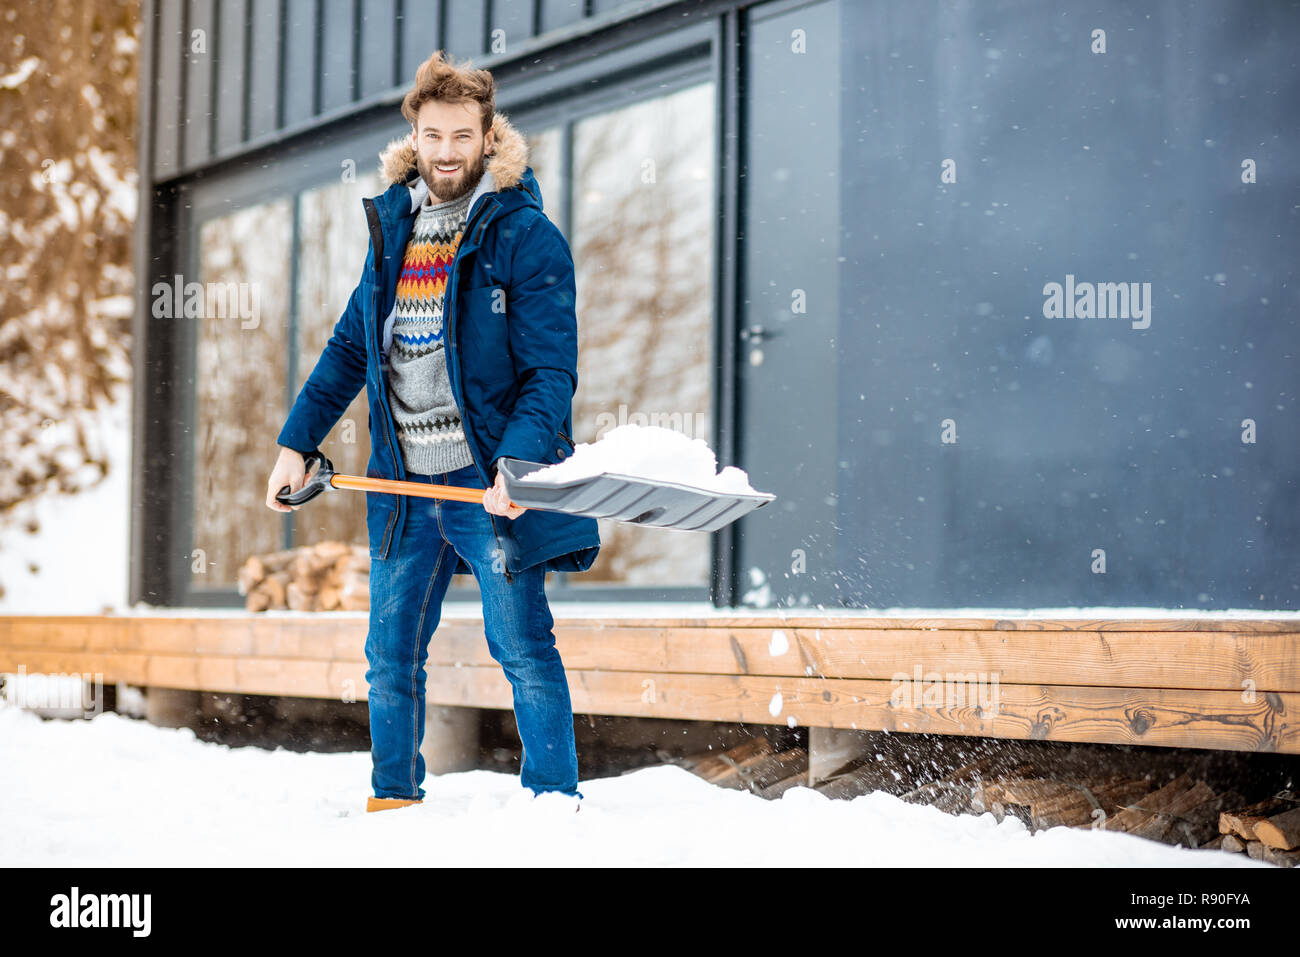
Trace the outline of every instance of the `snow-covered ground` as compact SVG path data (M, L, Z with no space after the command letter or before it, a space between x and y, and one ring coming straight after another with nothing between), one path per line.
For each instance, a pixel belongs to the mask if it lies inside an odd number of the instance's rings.
M1175 848L1123 834L1058 827L1033 835L1016 819L951 815L879 792L848 800L832 800L809 788L793 788L775 801L710 785L678 767L661 766L579 783L585 799L578 814L560 799L531 798L514 775L480 770L427 777L424 804L372 814L364 813L370 770L369 753L308 754L201 743L189 729L163 729L107 711L91 720L47 721L14 707L0 707L0 822L0 866L531 866L877 866L1270 867L1242 855Z
M111 467L103 481L83 492L69 495L45 494L18 507L0 532L0 581L6 590L0 600L0 614L98 614L105 608L124 609L127 597L130 501L130 389L121 385L116 400L91 421L87 431L102 445ZM32 519L40 524L37 533L29 533L25 527Z

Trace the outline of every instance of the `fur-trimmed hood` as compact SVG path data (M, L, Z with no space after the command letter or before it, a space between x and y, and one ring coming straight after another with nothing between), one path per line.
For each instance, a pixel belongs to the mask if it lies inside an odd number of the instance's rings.
M520 183L527 167L528 151L526 140L501 112L495 112L491 128L494 135L494 146L485 163L485 175L490 173L496 189L501 190L512 188ZM379 169L385 186L408 182L414 176L418 176L415 152L408 133L392 140L381 152Z

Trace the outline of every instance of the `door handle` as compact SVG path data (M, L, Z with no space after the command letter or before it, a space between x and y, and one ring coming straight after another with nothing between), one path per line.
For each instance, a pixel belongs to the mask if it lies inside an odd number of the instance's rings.
M782 334L779 330L774 330L758 324L754 324L740 330L739 336L742 341L761 343L763 339L776 337Z

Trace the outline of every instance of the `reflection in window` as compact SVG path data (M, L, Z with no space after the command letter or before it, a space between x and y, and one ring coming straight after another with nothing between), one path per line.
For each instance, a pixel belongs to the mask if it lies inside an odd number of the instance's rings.
M383 191L377 173L369 173L353 182L330 184L302 192L299 198L297 356L292 395L296 397L317 363L361 276L370 240L361 199ZM328 540L367 544L364 494L347 493L319 495L309 507L292 512L294 545L309 545ZM340 474L365 475L371 447L368 426L368 397L364 386L320 446Z
M204 308L197 335L192 582L197 587L231 585L239 567L249 555L276 550L282 541L282 523L265 507L265 482L277 452L273 441L282 426L285 408L284 371L288 340L288 287L292 202L283 199L206 221L199 230L199 278L204 290Z
M563 230L565 226L565 198L567 185L562 167L562 144L563 130L559 127L549 127L524 133L528 154L527 164L532 170L537 183L544 212L550 220ZM548 584L568 577L549 571L545 576Z
M528 149L528 164L532 169L540 190L544 214L561 229L565 228L565 204L566 182L562 168L562 130L556 126L526 133L525 137Z
M671 428L713 444L711 433L713 251L714 245L714 85L703 83L663 97L586 118L574 125L572 247L576 268L579 326L579 378L574 411L575 442L594 442L615 425L630 421ZM631 585L698 586L709 584L711 538L705 533L636 527L601 519L602 553L583 582L610 581Z

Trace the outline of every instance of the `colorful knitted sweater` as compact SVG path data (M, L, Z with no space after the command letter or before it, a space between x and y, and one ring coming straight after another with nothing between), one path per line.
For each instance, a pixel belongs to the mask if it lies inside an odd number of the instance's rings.
M444 340L444 296L452 262L460 241L472 193L467 191L461 198L432 206L427 200L420 208L405 251L396 291L395 312L388 370L391 405L401 452L408 472L429 475L453 471L474 463L464 432L461 412L456 404L448 378Z

